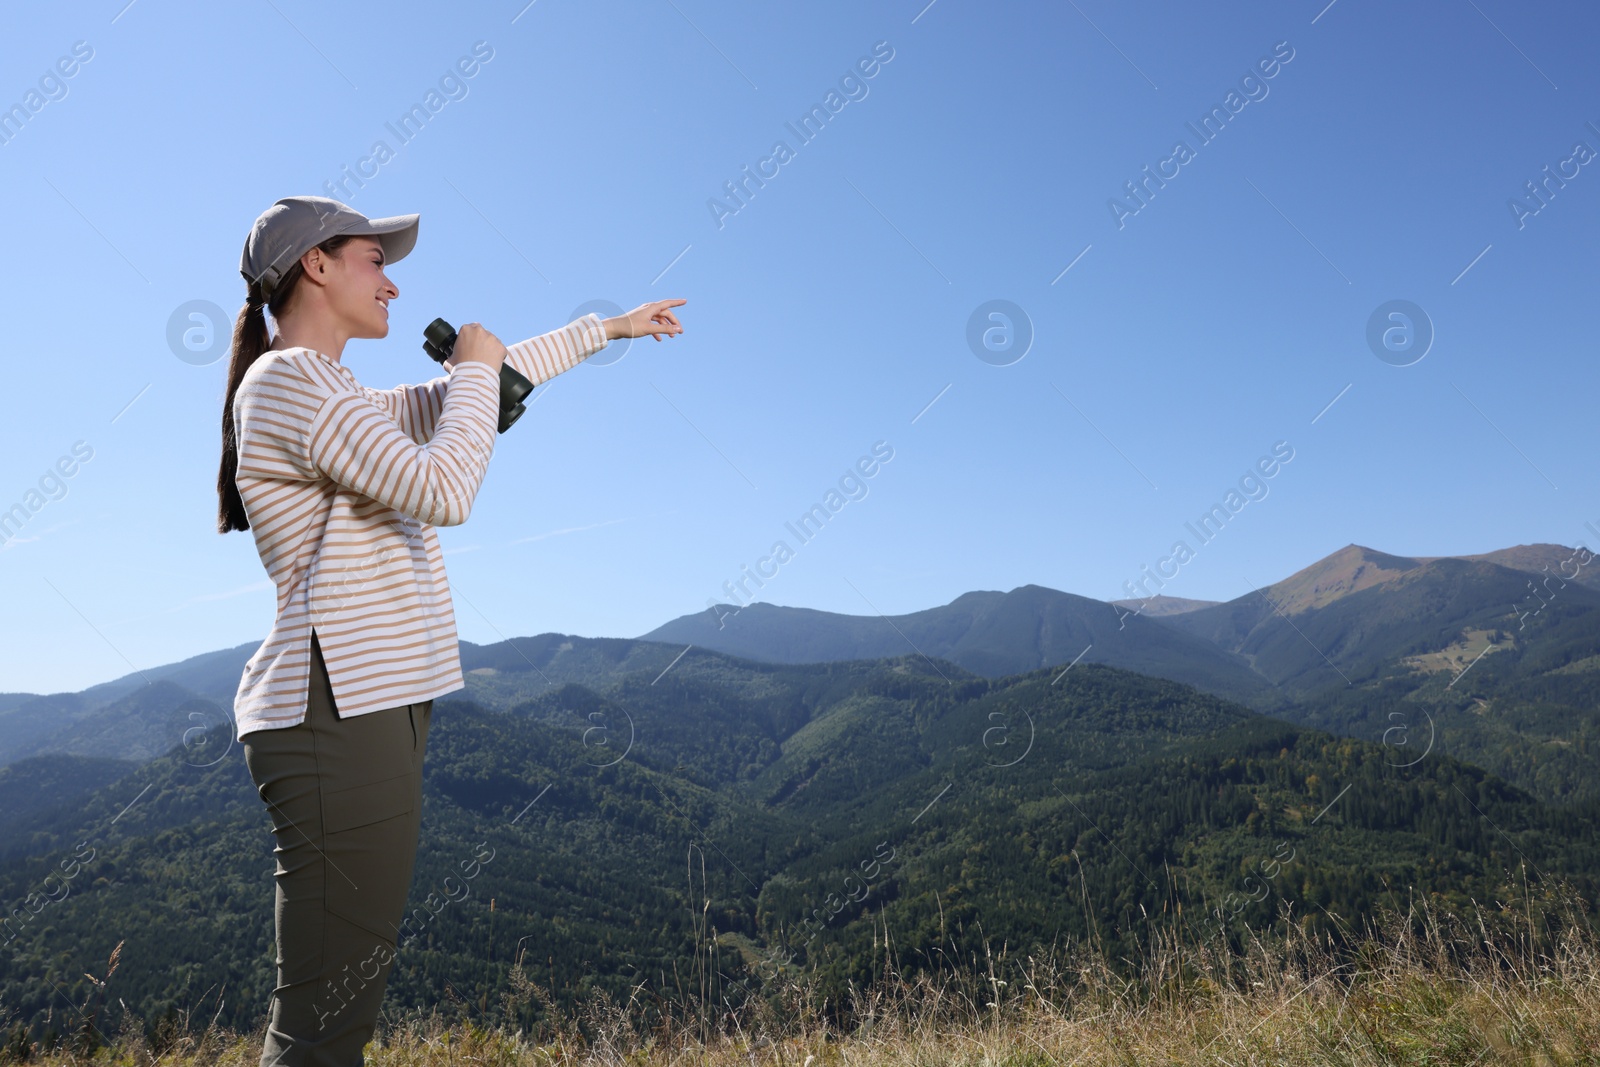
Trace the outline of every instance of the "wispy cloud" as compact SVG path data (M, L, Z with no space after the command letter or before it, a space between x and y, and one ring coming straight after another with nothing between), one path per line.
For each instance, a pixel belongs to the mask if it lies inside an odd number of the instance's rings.
M589 530L632 520L624 518L581 526L561 528L529 537L519 538L507 543L516 544L542 540L550 537Z
M56 531L79 523L82 519L72 518L41 529L31 531L28 536L16 535L0 543L0 551L10 550L21 544L37 542L47 535Z
M189 598L171 610L177 610L190 604L228 599L256 592L275 589L275 584L270 580L263 580L231 590L223 592L199 595Z
M117 620L109 625L122 626L179 612L197 604L226 600L259 592L275 590L275 584L270 580L263 580L230 590L196 595L152 613Z

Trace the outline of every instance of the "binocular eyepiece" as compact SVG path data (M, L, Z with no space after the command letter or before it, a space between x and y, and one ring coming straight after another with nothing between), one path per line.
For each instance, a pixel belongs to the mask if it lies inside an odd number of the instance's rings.
M534 388L533 384L506 361L500 367L500 406L498 432L503 434L525 411L524 399ZM434 360L441 363L452 355L457 336L455 328L443 318L436 318L424 331L424 350Z

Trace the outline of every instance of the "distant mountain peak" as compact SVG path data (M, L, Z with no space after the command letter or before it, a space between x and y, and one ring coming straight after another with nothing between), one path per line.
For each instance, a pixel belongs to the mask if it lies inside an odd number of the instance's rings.
M1393 580L1423 564L1417 559L1388 554L1353 542L1270 586L1266 591L1278 611L1288 616L1321 607L1350 594Z

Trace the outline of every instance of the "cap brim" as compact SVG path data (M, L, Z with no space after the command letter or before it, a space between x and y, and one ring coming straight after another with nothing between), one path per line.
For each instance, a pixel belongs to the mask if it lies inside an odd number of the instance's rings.
M416 245L420 215L410 214L368 220L364 223L343 231L348 234L377 236L384 250L385 264L391 264L404 258Z

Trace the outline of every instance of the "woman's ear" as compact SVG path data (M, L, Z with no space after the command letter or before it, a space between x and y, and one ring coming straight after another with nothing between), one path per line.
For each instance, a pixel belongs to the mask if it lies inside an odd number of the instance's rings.
M324 278L327 268L327 256L320 247L314 246L302 254L300 261L303 269L304 280L319 285L327 284Z

